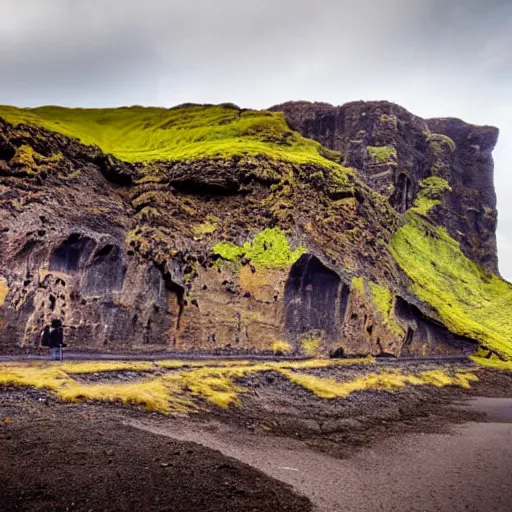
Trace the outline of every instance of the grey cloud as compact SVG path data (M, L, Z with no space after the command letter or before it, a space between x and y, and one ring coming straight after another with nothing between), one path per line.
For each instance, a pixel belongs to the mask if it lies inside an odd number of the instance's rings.
M510 98L512 87L512 3L507 0L216 0L159 1L109 0L73 1L69 0L0 0L0 102L20 105L59 104L74 106L114 106L126 104L173 105L188 101L215 102L231 101L247 107L261 108L290 99L322 100L337 104L360 99L389 99L424 117L457 116L473 123L498 125L502 133L495 154L499 217L499 243L502 274L512 280L512 207L507 199L512 196L512 110Z

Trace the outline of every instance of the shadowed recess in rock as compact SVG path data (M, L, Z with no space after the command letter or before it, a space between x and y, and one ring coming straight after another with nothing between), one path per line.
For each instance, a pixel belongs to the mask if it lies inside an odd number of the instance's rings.
M73 233L54 250L50 259L49 270L55 270L60 272L69 273L77 272L91 254L95 246L95 242L90 238L78 233Z
M94 256L90 266L87 268L84 289L84 294L88 295L103 294L121 290L123 286L124 278L126 271L126 266L123 259L121 250L116 246L109 244L99 250Z
M477 342L466 337L456 335L452 333L445 327L441 324L427 317L414 305L410 304L400 297L396 297L395 312L397 318L402 323L408 326L401 354L403 356L441 355L454 354L458 352L462 355L466 355L474 353L478 347Z
M330 338L335 339L340 337L342 316L346 307L347 293L342 293L342 282L338 275L326 267L314 256L307 254L302 256L293 266L285 286L286 328L291 334L300 334L319 329L325 331ZM340 295L345 298L345 306L340 299Z

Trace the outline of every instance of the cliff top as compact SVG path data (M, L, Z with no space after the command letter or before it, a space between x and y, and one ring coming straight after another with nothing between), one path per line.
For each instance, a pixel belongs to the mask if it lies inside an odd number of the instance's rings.
M190 104L169 109L137 106L111 109L88 109L48 106L30 109L24 109L8 106L0 106L0 117L13 124L25 124L39 126L64 135L78 139L84 144L97 146L105 153L109 153L126 162L177 161L190 161L205 158L230 158L234 156L263 156L276 161L284 161L298 164L313 163L326 167L338 166L331 161L340 156L324 148L317 142L305 138L288 128L283 113L240 109L233 105L196 105Z

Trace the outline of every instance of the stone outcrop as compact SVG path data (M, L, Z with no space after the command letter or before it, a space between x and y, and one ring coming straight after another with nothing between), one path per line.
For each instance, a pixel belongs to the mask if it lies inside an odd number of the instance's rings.
M421 189L421 181L433 175L445 178L453 189L432 213L462 245L468 255L488 269L496 270L495 229L496 216L491 153L497 138L495 129L473 127L456 120L423 120L390 103L357 103L338 108L323 104L293 103L274 108L284 111L291 127L340 153L343 164L356 170L341 179L317 164L296 164L255 157L242 157L181 162L125 163L79 141L32 126L10 124L0 120L0 352L36 347L41 329L55 316L63 319L68 344L78 350L170 350L183 352L325 354L336 356L458 354L475 350L475 341L450 333L440 320L437 312L416 297L390 251L391 238Z
M399 105L387 102L365 102L359 101L336 107L325 103L291 102L276 106L269 109L283 112L291 128L298 131L304 136L316 140L326 147L339 152L342 164L358 169L361 178L371 187L388 198L397 211L403 212L410 208L420 189L422 180L432 176L446 179L452 189L437 212L437 221L446 227L451 236L461 243L461 247L467 256L489 271L498 273L498 265L495 230L497 221L496 198L494 189L492 152L497 142L498 129L487 126L476 126L451 118L425 120L413 115Z

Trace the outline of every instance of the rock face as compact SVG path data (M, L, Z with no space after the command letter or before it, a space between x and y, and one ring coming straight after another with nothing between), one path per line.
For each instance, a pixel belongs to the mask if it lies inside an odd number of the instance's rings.
M496 270L495 226L496 218L491 152L498 132L492 128L477 128L456 120L423 120L390 103L357 103L338 108L323 104L291 103L274 108L284 112L291 127L340 154L346 169L319 164L278 161L263 156L126 163L94 147L37 126L8 123L0 118L0 352L36 346L41 328L55 317L63 319L68 344L78 350L170 350L186 352L324 354L338 355L413 355L469 353L477 348L474 339L448 331L436 311L411 291L410 280L398 266L390 248L393 235L404 222L402 214L411 208L427 176L446 178L452 189L428 214L460 241L467 255L487 269Z
M437 216L438 222L446 227L451 236L460 242L466 255L487 270L498 273L498 264L495 232L497 220L496 197L494 189L492 152L497 142L498 129L487 126L474 126L457 119L435 119L423 120L397 105L389 102L356 102L337 107L324 103L290 102L269 109L284 112L289 125L306 137L316 140L326 147L340 152L343 165L358 169L360 177L372 188L389 198L391 203L400 213L410 208L420 189L421 181L432 176L446 179L452 189Z

